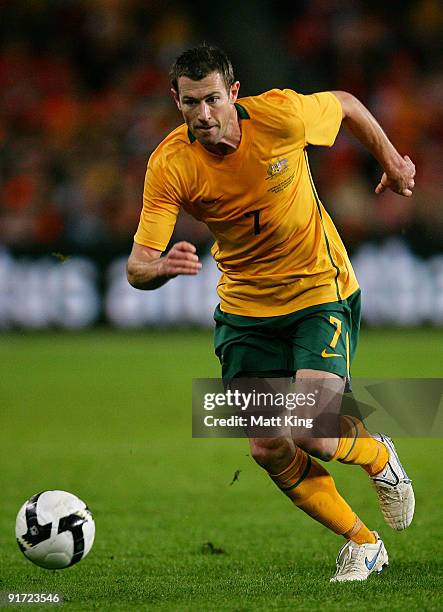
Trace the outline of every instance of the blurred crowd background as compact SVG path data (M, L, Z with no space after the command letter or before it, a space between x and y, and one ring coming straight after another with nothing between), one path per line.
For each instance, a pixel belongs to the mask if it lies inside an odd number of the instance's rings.
M22 0L0 3L0 246L12 253L128 253L139 217L144 174L148 157L165 135L182 121L169 95L168 69L175 56L185 48L204 41L223 47L231 57L245 96L276 87L290 87L304 93L333 89L347 90L359 97L375 114L401 153L408 154L418 166L414 198L407 199L388 193L376 198L373 191L381 172L376 162L354 141L342 132L334 148L313 152L314 174L322 199L338 225L351 252L363 242L380 240L388 235L403 235L415 253L424 257L443 251L443 190L441 161L443 157L443 5L441 0L390 1L332 0L287 1L251 0L216 3L143 0ZM194 241L204 250L212 241L205 228L182 216L174 237Z

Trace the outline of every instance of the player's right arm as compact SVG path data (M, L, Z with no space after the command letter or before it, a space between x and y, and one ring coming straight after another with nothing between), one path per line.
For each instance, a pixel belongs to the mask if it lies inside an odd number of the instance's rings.
M182 201L186 198L186 163L180 160L180 154L183 150L183 132L188 129L184 127L176 130L166 139L159 146L150 157L145 177L143 196L143 206L138 227L134 239L133 247L127 263L127 280L134 288L145 290L152 290L162 286L169 280L179 275L195 275L202 269L194 245L185 241L178 242L164 254L173 232Z
M160 251L134 242L132 250L128 260L127 269L127 275L128 281L134 288L145 290L150 290L155 289L163 285L169 280L179 275L196 275L200 270L202 266L196 253L196 249L194 245L184 240L173 245L166 255L161 258L162 252Z

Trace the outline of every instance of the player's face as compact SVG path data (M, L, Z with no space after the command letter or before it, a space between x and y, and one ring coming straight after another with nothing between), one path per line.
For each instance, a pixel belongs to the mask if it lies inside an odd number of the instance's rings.
M215 71L197 82L186 77L180 77L178 81L178 93L172 90L173 95L178 107L181 112L186 123L197 140L202 144L209 147L219 144L224 138L229 137L229 130L236 118L236 113L234 105L238 95L239 87L239 82L234 83L228 92L222 76Z

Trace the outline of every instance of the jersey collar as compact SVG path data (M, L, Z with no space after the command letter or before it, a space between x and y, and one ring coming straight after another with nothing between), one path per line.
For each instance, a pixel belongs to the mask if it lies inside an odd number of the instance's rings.
M250 116L248 112L245 107L238 103L235 103L235 106L237 110L237 113L240 119L250 119Z

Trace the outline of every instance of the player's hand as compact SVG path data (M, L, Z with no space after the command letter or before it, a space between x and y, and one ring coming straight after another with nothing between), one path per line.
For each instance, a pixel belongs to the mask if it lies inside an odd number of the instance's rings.
M159 266L158 270L159 276L164 276L168 278L172 278L178 275L195 275L201 270L202 266L196 253L196 249L194 245L186 241L182 241L173 245L173 246L165 256L159 259Z
M412 196L412 191L415 185L414 177L416 172L414 164L406 154L403 158L402 163L394 170L388 173L384 172L380 181L375 190L375 193L379 194L388 189L403 196L408 197Z

